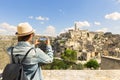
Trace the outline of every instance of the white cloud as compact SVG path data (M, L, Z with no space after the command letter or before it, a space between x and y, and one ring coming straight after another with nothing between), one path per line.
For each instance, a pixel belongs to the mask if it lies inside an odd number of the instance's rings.
M12 31L16 31L16 27L5 22L1 24L0 25L1 27L7 30Z
M96 30L96 32L107 32L108 30L108 28L103 28L99 30Z
M47 17L44 19L48 21L50 19Z
M89 25L91 24L87 21L82 21L84 22L79 21L78 22L74 22L78 28L87 27L91 26ZM74 26L66 28L59 33L59 34L67 32L69 30L73 29L74 31L75 27L76 26Z
M120 4L120 0L116 0L118 4L119 2Z
M36 20L45 20L42 16L38 16L37 18L36 16Z
M44 21L49 21L49 18L47 17L37 16L39 17L29 16L28 17L29 19L36 20L40 21L40 24L44 24L46 22Z
M66 28L62 31L63 33L68 31L69 30L74 30L74 26Z
M5 22L3 23L1 23L0 26L0 31L1 31L5 34L15 34L16 30L17 31L15 26L9 24Z
M44 22L40 22L40 24L44 24Z
M63 30L67 31L73 29L74 29L74 25L73 27L66 28Z
M99 22L94 22L94 24L99 26L100 25L102 24Z
M48 26L45 31L45 35L54 36L56 36L56 30L54 26Z
M0 29L0 34L5 34L6 32L6 30L2 29Z
M31 19L35 18L32 16L27 17L30 19Z
M75 22L76 26L80 28L83 27L89 27L90 25L91 24L87 21L82 21L84 22L78 21L80 22Z
M74 27L70 27L66 28L59 33L59 34L67 32L69 30L74 29Z
M105 18L108 19L116 20L120 20L120 13L116 12L113 12L113 13L105 15Z
M36 20L47 21L50 19L47 17L38 16L37 18L36 16Z

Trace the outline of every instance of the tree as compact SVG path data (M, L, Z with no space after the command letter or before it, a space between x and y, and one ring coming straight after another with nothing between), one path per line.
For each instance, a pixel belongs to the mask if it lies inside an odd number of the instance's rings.
M95 69L98 69L99 67L99 63L94 59L92 59L88 61L85 65L85 67L93 69L91 68Z
M63 52L61 58L65 60L65 61L74 62L77 60L77 52L73 50L68 49L66 50L65 50L64 54Z

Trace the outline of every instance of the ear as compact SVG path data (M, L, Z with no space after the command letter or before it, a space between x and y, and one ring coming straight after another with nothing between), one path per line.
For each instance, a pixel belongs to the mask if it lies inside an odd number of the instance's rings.
M30 34L30 37L34 37L34 34Z

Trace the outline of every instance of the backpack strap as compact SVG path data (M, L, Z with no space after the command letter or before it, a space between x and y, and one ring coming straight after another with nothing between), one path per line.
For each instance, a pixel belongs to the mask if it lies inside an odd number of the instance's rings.
M15 63L14 54L13 56L13 51L14 47L10 47L13 49L11 49L11 53L12 63Z
M24 62L24 61L26 58L29 52L33 49L35 49L33 47L29 49L23 58L21 62L21 63ZM11 50L12 62L15 63L14 54L13 56L13 51L14 47L13 46ZM31 76L30 80L32 80L32 79L37 71L37 69L40 67L38 67L35 71L33 75Z
M24 61L26 58L29 52L33 49L35 49L33 47L29 49L21 61L21 63L24 62Z
M32 80L36 73L39 67L35 70L35 71L33 75L31 76L30 80Z
M24 62L24 61L26 58L29 52L33 49L35 49L33 47L29 49L21 61L21 63ZM11 51L12 62L15 63L14 54L13 56L13 51L14 47L10 47L12 48Z

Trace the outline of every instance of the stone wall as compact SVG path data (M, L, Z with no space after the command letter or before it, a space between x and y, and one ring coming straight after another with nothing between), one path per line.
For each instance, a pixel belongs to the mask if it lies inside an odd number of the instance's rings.
M120 69L120 58L118 58L107 56L102 56L101 59L101 67L102 71L104 69L110 70L108 69Z
M120 70L44 70L42 71L43 73L44 80L120 80L120 73L119 75L120 71ZM2 72L1 70L0 73Z
M44 80L120 80L120 73L119 75L120 71L118 70L43 70Z

